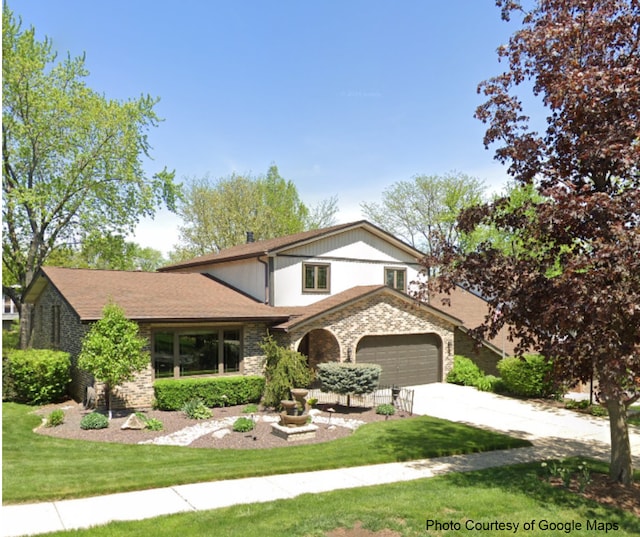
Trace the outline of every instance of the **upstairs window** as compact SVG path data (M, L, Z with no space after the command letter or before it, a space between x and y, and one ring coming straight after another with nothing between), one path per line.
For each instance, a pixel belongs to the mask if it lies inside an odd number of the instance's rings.
M303 264L303 292L311 292L328 293L330 290L330 265L326 264Z
M390 287L397 290L402 292L406 292L406 269L402 268L385 268L385 284Z

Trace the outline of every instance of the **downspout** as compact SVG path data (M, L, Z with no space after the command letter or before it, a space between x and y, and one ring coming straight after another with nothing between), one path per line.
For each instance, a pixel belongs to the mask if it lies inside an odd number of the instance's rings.
M270 282L269 273L269 266L268 262L264 260L260 257L258 257L258 261L265 266L264 275L264 285L265 289L264 300L264 304L269 305L270 303L269 296L270 298L269 280Z

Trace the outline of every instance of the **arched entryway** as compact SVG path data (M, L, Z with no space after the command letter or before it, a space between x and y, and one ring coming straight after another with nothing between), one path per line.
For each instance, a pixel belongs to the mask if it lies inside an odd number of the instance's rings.
M335 336L329 331L325 329L315 329L307 333L301 340L297 350L308 357L309 366L314 370L318 364L331 361L340 361L340 346Z

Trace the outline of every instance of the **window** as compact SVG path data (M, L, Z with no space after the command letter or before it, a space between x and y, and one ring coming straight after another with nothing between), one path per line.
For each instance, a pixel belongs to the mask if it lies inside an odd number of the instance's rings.
M179 377L228 373L240 371L241 357L241 333L239 329L216 329L208 330L163 331L154 333L153 340L153 361L156 378Z
M406 269L392 268L385 268L385 284L390 287L403 292L406 290Z
M310 292L319 292L328 293L330 290L330 265L326 264L303 264L303 291Z

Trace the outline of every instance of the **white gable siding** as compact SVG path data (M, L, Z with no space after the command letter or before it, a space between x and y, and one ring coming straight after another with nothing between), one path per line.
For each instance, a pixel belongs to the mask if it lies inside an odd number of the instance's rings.
M261 302L265 302L268 297L265 296L265 265L254 258L250 259L230 262L212 266L205 272Z
M326 298L329 294L319 293L302 293L303 276L302 263L318 263L330 265L330 295L335 294L356 286L381 284L385 283L384 269L388 267L407 269L407 283L417 279L418 267L414 256L402 249L361 228L345 232L282 252L275 258L275 271L273 279L275 306L304 306Z

